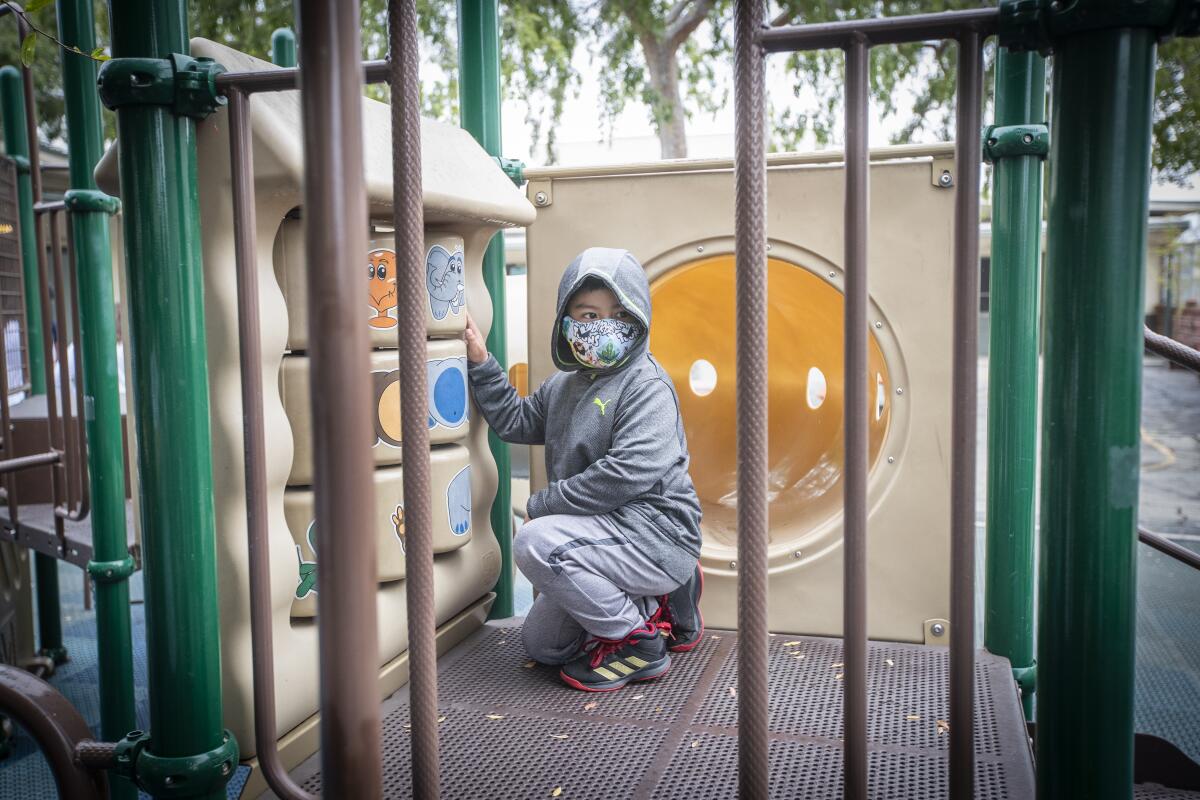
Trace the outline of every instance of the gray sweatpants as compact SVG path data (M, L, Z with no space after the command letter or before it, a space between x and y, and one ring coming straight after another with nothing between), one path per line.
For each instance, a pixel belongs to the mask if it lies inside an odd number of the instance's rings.
M522 633L529 658L547 664L563 664L575 657L588 638L621 639L640 626L658 608L657 598L676 589L678 584L633 545L610 516L549 515L532 520L521 527L514 543L514 561L539 593L526 618Z

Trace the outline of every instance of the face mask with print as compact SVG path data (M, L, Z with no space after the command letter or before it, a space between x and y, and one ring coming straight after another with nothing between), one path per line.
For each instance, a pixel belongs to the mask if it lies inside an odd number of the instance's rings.
M639 338L642 329L637 324L615 319L604 319L579 321L567 316L562 319L562 332L569 345L576 360L585 367L604 368L614 366L622 361Z

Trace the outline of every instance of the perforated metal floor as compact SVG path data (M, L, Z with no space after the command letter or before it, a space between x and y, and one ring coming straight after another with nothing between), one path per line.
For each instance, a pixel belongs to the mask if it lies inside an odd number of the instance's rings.
M518 628L490 624L439 661L440 730L443 798L480 798L728 798L736 796L737 739L736 635L712 631L694 652L674 655L672 672L656 682L631 685L615 693L589 695L565 687L551 668L529 665ZM871 645L869 657L871 797L881 800L916 800L947 797L948 651L909 645ZM779 635L770 642L771 797L822 800L841 795L841 645L837 640ZM1034 792L1032 758L1007 661L983 652L977 663L977 797L991 800L1031 798ZM384 725L386 797L409 798L411 782L407 699L402 691L388 701ZM319 755L293 773L311 792L320 788Z

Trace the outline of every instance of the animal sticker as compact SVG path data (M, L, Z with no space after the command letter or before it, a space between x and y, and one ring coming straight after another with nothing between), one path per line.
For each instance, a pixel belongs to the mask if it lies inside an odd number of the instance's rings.
M451 429L460 428L468 419L467 363L465 356L427 361L428 403L428 426L430 430L440 426ZM376 439L373 446L401 447L402 437L400 399L400 370L371 372L376 412L374 426Z
M402 553L406 554L406 543L405 512L402 504L397 504L395 511L391 518L394 530L401 547Z
M427 289L429 296L430 310L435 320L444 320L448 313L459 315L465 305L465 275L463 255L462 251L457 249L453 253L439 245L435 245L427 252L426 261Z
M462 356L444 359L428 361L429 412L428 427L432 429L439 425L452 429L460 426L466 421L468 412L467 367L466 358Z
M371 327L382 329L394 328L398 324L396 318L389 314L397 307L396 270L397 258L394 250L383 248L373 250L368 253L368 284L369 304L375 315L368 320Z
M471 502L470 465L467 465L454 476L447 488L447 500L448 520L451 531L458 536L466 535L470 531L471 517Z
M304 560L301 545L295 545L299 564L298 573L298 581L295 593L296 599L304 599L310 594L318 594L318 587L317 562ZM317 555L316 536L316 523L313 519L308 528L306 537L310 548L315 556Z

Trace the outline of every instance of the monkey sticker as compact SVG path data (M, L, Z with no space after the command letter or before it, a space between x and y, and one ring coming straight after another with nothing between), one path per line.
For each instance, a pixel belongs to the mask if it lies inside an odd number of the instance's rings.
M383 248L373 250L368 253L368 286L369 304L375 315L368 320L371 327L382 329L394 328L398 324L396 318L389 314L397 307L396 272L396 253L390 249Z

